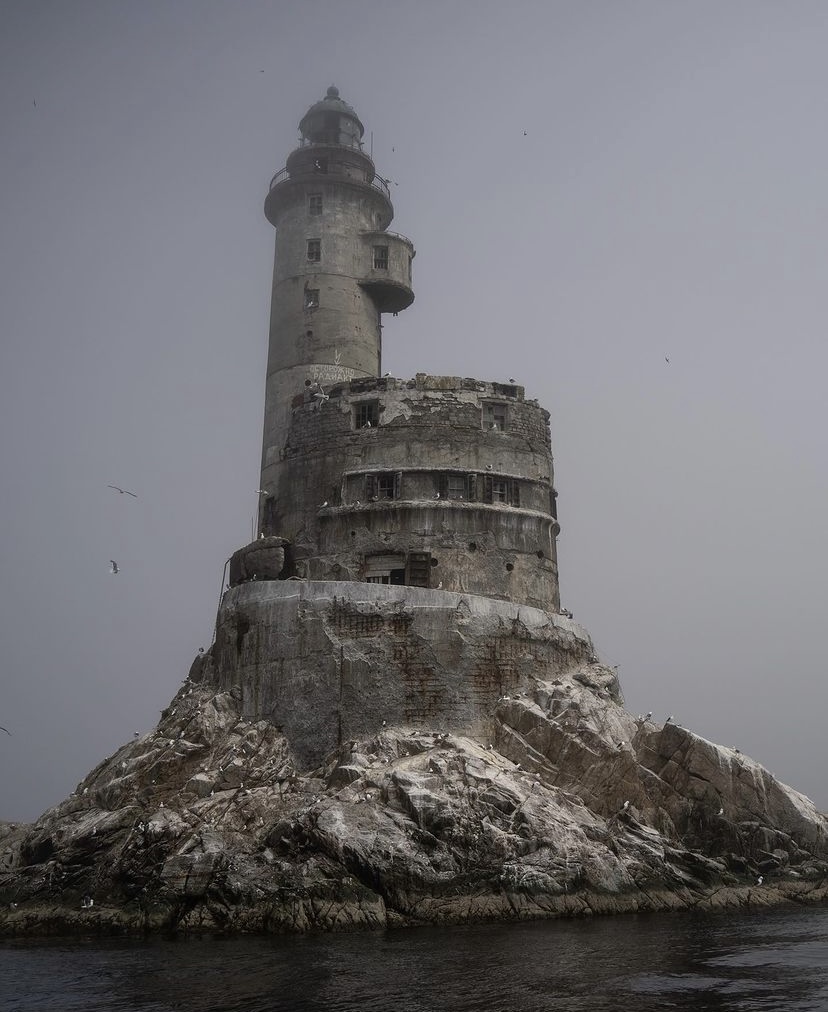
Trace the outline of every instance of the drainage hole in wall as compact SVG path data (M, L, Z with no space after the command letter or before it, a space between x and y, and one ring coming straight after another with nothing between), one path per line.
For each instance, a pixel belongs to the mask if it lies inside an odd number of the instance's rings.
M536 553L538 559L543 559L544 557L544 553L542 550L538 550Z
M515 566L511 563L507 563L506 565L506 569L508 572L512 572Z
M350 534L351 537L355 537L356 535L356 531L351 531Z
M432 557L431 561L431 565L432 567L436 567L439 563L437 559Z
M471 541L468 545L468 549L473 552L476 551L477 547L476 542Z
M306 331L306 337L310 338L313 337L313 331L309 329L309 330Z

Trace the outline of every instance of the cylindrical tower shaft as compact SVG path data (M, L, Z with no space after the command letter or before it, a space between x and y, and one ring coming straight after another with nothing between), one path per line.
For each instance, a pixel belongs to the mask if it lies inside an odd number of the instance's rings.
M411 277L412 244L404 237L386 231L394 215L386 182L376 176L373 161L361 148L364 129L355 111L330 87L325 98L311 107L300 123L300 143L271 182L264 213L276 229L262 461L261 488L268 493L270 515L286 516L278 501L292 494L280 480L292 410L310 397L323 404L329 384L358 377L378 376L381 368L381 313L405 309L413 300ZM277 532L292 541L301 535L301 528Z

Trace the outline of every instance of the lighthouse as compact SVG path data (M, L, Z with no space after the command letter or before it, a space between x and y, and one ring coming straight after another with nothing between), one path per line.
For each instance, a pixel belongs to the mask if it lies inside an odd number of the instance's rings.
M231 587L252 579L350 584L406 587L476 595L555 612L559 610L556 539L559 531L548 413L516 383L420 373L410 380L393 377L382 369L383 314L397 314L412 304L413 243L389 228L394 216L388 187L363 145L364 127L357 113L332 86L301 118L299 144L270 183L264 214L276 230L257 541L236 555L230 574Z
M443 727L472 734L491 734L497 701L539 677L553 678L594 655L589 637L560 610L557 558L558 520L548 411L527 395L520 381L419 373L409 378L394 377L383 363L383 316L407 310L414 300L411 271L415 250L409 238L389 230L394 214L388 187L363 145L364 127L356 111L333 87L301 117L299 143L270 182L264 213L276 231L258 526L254 539L233 554L218 614L211 657L216 683L236 697L246 718L271 722L288 738L294 759L310 768L350 738L396 724Z
M388 230L394 214L387 181L379 176L363 143L364 127L355 111L332 85L323 99L315 103L299 121L300 143L271 181L265 204L265 215L276 230L267 373L261 484L269 503L264 519L270 527L278 519L281 535L294 539L306 520L288 505L297 492L283 459L290 422L298 406L322 407L332 385L357 378L380 376L382 359L382 314L404 311L414 299L411 281L414 246L406 237Z

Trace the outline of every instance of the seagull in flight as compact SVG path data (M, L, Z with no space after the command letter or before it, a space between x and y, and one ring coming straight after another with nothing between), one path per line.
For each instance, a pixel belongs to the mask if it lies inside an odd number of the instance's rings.
M667 356L665 356L665 362L668 364L670 364L670 358Z
M119 566L115 560L110 560L110 574L119 574Z
M126 494L131 496L137 498L137 496L134 492L112 485L107 485L107 487L117 491L121 494Z
M7 729L4 727L0 726L0 730L4 731L7 735L11 736L11 732Z

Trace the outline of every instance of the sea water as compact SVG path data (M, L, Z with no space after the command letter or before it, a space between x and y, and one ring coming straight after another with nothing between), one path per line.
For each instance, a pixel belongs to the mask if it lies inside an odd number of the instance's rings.
M435 1010L502 1012L657 1010L828 1010L828 907L771 909L737 914L651 914L576 920L390 930L332 935L126 940L3 941L0 945L0 1011L5 1012L276 1012L280 1010L359 1010L365 1012L429 1012Z

